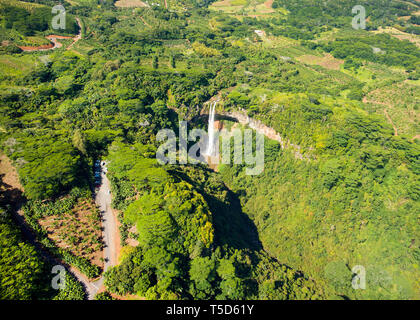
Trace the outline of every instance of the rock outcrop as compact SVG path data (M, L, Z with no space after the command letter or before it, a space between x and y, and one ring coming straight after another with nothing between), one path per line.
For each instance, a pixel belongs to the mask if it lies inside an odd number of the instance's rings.
M219 120L216 120L215 125L217 124L217 128L214 129L220 130L222 127L220 120L220 116L234 119L240 124L249 126L250 128L272 140L278 141L280 144L282 149L287 149L292 150L296 159L305 160L310 160L310 157L302 153L302 147L298 145L292 143L288 140L283 138L276 130L266 125L261 121L248 116L246 111L242 109L232 111L224 111L218 110L216 115L216 119L219 118ZM201 114L203 116L203 110Z

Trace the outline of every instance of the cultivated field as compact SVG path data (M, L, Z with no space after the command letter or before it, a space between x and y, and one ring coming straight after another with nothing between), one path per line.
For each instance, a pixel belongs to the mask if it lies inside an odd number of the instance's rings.
M95 264L102 268L103 267L102 252L103 248L100 215L93 201L80 200L71 211L61 215L49 216L39 220L39 224L48 232L48 236L58 247L67 249L77 256L88 259L91 263Z
M420 37L416 35L403 32L395 28L391 27L388 27L384 28L380 28L376 31L373 31L373 33L387 33L400 40L407 40L413 43L418 47L420 47Z
M218 11L220 10L226 13L237 14L252 16L257 16L269 14L274 12L274 9L272 7L273 0L224 0L213 3L210 7L211 8Z
M142 1L138 0L120 0L115 2L115 6L117 7L121 7L125 8L130 7L149 7L149 5Z
M339 59L334 58L331 54L327 54L321 57L320 57L312 55L304 55L297 58L298 61L308 64L318 65L331 70L340 70L341 65L345 62L344 61Z
M34 69L39 62L39 61L36 57L27 55L18 56L4 55L0 55L0 76L6 76L4 75L13 76L19 76L28 72Z
M383 114L385 109L389 117L395 125L399 134L406 134L413 137L419 134L420 130L420 114L418 107L420 104L420 86L409 82L410 81L404 81L399 83L386 86L375 90L368 93L364 100L364 102L369 104L376 113Z

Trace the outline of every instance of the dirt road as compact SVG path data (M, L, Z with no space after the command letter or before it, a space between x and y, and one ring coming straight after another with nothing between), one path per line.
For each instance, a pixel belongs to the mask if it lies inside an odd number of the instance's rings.
M101 163L101 179L102 183L96 194L95 200L102 215L103 236L104 246L104 272L109 269L109 267L117 265L118 261L119 243L119 236L117 224L117 219L111 207L111 200L110 183L106 175L106 166ZM93 298L97 292L103 289L104 279L102 275L98 281L85 283L85 286L87 290L89 300L93 299Z
M82 38L82 27L81 22L79 18L75 18L79 26L79 34L74 37L67 36L51 35L44 37L48 39L51 43L52 44L35 47L29 46L18 46L24 51L45 51L57 49L62 47L62 43L61 43L56 39L73 39L73 42L65 49L68 50L77 42Z
M24 202L23 197L23 189L19 182L17 173L10 160L4 155L0 153L0 173L3 177L3 185L6 189L4 191L8 198L14 212L13 217L17 224L20 226L24 236L37 250L45 260L53 264L65 266L68 271L73 274L76 278L84 287L87 299L92 300L97 292L103 288L103 276L94 282L90 282L88 278L76 268L69 266L53 255L41 245L32 230L27 224L21 210L21 204ZM117 264L117 260L120 244L117 223L117 218L114 214L111 208L111 204L110 183L105 174L106 168L102 166L101 178L103 183L96 195L96 202L99 206L102 213L103 239L105 244L104 251L104 270Z
M101 164L101 177L102 183L96 194L95 199L96 204L97 204L102 215L103 238L104 244L104 272L109 269L109 267L114 266L118 263L119 241L119 234L117 224L117 217L115 216L111 207L111 202L110 183L106 175L106 166ZM88 300L93 300L94 296L100 291L103 290L104 279L103 275L97 280L91 283L87 277L71 266L70 270L78 280L80 282L84 285Z
M81 22L79 18L76 18L77 24L78 22L79 30L79 34L75 37L73 38L73 42L68 46L66 50L68 50L77 42L81 39L82 39L82 27Z
M104 273L109 267L114 266L118 263L119 241L119 234L117 224L117 217L115 216L111 207L111 202L110 183L106 175L106 166L101 165L101 177L102 183L96 194L95 201L99 208L102 215L103 238L104 244ZM76 269L70 266L70 270L77 279L84 285L88 300L93 300L95 295L100 291L103 290L104 279L103 274L97 281L92 282L83 274Z
M111 202L110 183L106 175L106 167L102 165L101 168L101 175L102 183L96 195L96 202L102 214L103 234L103 239L105 244L104 253L104 270L106 271L109 267L117 264L117 241L118 231L117 227L116 218L112 210L111 206Z

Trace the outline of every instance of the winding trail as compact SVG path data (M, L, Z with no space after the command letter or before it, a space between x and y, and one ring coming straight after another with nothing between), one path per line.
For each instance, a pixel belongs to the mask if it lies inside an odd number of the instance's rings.
M148 24L142 16L139 16L139 17L142 21L147 27L152 28L150 24Z
M397 127L396 127L388 113L387 109L384 109L384 113L387 119L392 126L394 130L394 135L397 136L398 136L398 131Z
M383 108L385 109L383 110L386 118L393 128L394 130L394 135L397 136L398 136L398 129L392 120L387 110L387 108ZM389 108L393 106L387 103L376 101L368 100L367 96L363 99L363 103L367 103L381 105Z
M82 27L80 19L77 17L75 18L78 24L79 28L79 32L77 36L73 38L73 42L68 46L66 50L68 50L77 42L81 39L82 39Z
M55 50L62 47L62 43L61 43L56 39L73 39L73 42L65 49L68 50L77 42L81 39L82 39L82 29L81 22L79 18L76 18L79 28L79 34L74 37L67 36L53 35L49 35L44 38L48 39L51 43L49 44L35 47L31 46L19 46L19 48L26 52Z

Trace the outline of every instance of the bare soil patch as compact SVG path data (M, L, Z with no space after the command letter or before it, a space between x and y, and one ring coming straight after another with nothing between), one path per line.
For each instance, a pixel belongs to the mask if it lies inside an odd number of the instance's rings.
M116 1L115 4L116 7L126 7L124 8L133 7L148 7L150 6L142 1L138 0L118 0L120 1Z
M23 189L22 185L20 183L18 175L16 170L13 166L11 160L5 155L0 153L0 202L3 202L5 204L17 205L21 203L22 199Z
M222 0L224 1L219 1L215 3L211 4L216 7L221 7L230 6L230 0Z
M80 200L72 211L59 216L57 215L43 218L38 221L42 228L48 232L48 236L58 247L67 249L77 256L90 260L90 262L103 268L103 246L101 226L100 214L93 201L89 200Z
M62 42L61 44L57 39L73 39L73 42L67 47L67 51L68 50L78 41L82 38L82 33L81 35L82 30L81 23L79 18L75 18L79 26L79 34L74 37L69 36L51 35L46 36L45 39L49 40L50 42L49 44L38 46L20 46L18 47L24 51L43 51L50 50L63 47L62 46Z
M5 155L4 154L0 154L0 174L2 177L3 182L11 187L18 189L22 191L23 191L23 187L20 183L18 175L16 170L12 164L11 160Z
M269 0L264 3L267 8L272 9L272 5L274 1L275 0Z
M142 297L132 294L127 295L123 296L118 295L114 293L110 293L110 294L114 299L119 300L146 300L146 298L144 297Z
M126 245L127 244L131 246L134 247L138 246L139 243L136 237L138 234L136 225L134 225L128 230L129 232L129 236L126 241Z

